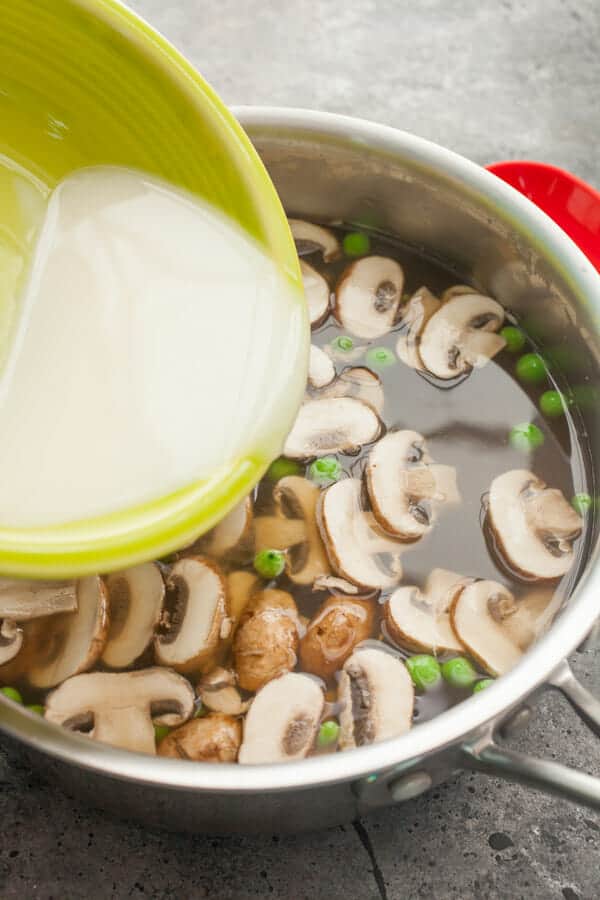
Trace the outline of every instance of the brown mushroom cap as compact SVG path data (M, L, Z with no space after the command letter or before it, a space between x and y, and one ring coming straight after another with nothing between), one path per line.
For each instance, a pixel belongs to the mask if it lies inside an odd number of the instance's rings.
M378 415L382 414L384 406L384 393L381 380L377 374L365 367L350 367L341 372L334 382L322 391L321 396L326 398L345 397L352 397L361 401L371 407Z
M296 244L297 253L301 257L316 252L320 252L325 262L332 261L338 257L341 252L339 243L333 232L326 228L304 220L289 218L288 222Z
M157 754L162 757L216 763L235 762L241 742L242 728L240 720L228 715L215 713L205 717L192 719L165 736L158 745Z
M396 350L398 357L407 365L417 370L421 370L424 368L419 351L421 335L426 325L433 315L440 309L441 303L426 287L421 287L410 299L403 309L402 322L404 329L397 341Z
M431 571L422 592L415 586L404 586L397 588L385 605L384 612L385 624L390 637L401 646L414 651L431 653L450 652L459 652L465 649L453 630L450 619L450 608L455 596L457 588L469 580L454 572L438 568Z
M303 284L304 292L307 304L310 324L312 328L317 328L325 321L329 313L329 309L330 291L328 283L324 277L305 261L300 260L300 266Z
M229 572L226 576L226 590L228 602L229 613L232 624L232 631L236 627L242 615L252 596L257 589L260 583L259 579L254 573L242 570Z
M574 561L573 543L581 533L584 523L559 490L548 488L543 481L527 470L512 470L495 478L490 488L488 514L490 525L498 546L509 567L527 579L552 579L561 577L568 572Z
M102 661L110 668L126 668L133 665L151 643L162 612L164 597L164 585L160 571L155 563L145 563L126 570L109 575L105 580L110 610L110 624L106 642L102 654Z
M309 401L302 405L284 446L284 455L292 459L309 459L327 454L340 452L353 453L363 446L376 440L381 430L380 420L372 408L354 398L343 397L341 398L322 398Z
M336 289L334 312L339 323L352 334L367 339L373 339L388 333L394 325L401 300L404 281L404 274L401 266L394 259L378 256L368 256L351 263L344 271Z
M267 589L254 596L245 611L236 632L233 645L234 663L240 687L245 690L256 691L268 682L295 667L297 660L297 653L299 637L299 623L296 605L291 595L287 592L274 589Z
M332 596L325 601L311 620L304 636L300 642L300 661L302 669L328 680L339 670L358 644L371 636L375 620L375 601L339 596Z
M342 750L358 747L396 737L411 729L414 700L414 690L411 678L403 662L385 649L383 644L381 650L371 647L357 648L345 663L339 682L338 697L343 706L340 716L340 746Z
M456 473L453 467L434 464L428 453L424 437L411 429L388 433L370 452L366 470L366 481L374 516L385 531L403 540L412 541L419 539L431 528L439 508L442 504L458 502L459 496L456 484Z
M75 731L82 731L96 740L134 751L152 754L156 752L153 722L171 726L178 726L193 714L194 692L186 679L165 668L151 668L129 672L115 673L97 672L78 675L67 679L46 698L45 719Z
M324 710L324 697L322 689L315 679L305 674L289 673L271 681L261 689L254 700L245 720L243 741L239 754L239 762L245 764L258 764L291 761L306 757L313 746Z

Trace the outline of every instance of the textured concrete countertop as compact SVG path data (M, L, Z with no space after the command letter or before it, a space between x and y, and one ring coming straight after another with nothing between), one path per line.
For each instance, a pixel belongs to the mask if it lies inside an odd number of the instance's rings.
M132 5L180 47L229 103L295 105L358 115L413 131L482 163L502 158L534 157L565 166L599 186L600 104L600 6L597 0L332 0L261 0L135 0ZM590 900L600 895L600 819L589 811L481 776L464 775L420 799L375 815L361 824L305 836L215 839L148 832L76 806L26 768L10 768L3 758L0 744L0 897L66 900L139 897L240 899L261 896L299 900L377 900L519 898L526 900ZM513 745L600 774L599 744L557 696L547 696L537 707L533 723ZM577 654L573 665L585 684L600 696L600 651Z

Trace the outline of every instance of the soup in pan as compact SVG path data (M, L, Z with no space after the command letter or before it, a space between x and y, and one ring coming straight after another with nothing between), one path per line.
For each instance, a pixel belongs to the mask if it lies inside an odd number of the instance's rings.
M400 735L485 687L509 670L550 622L575 583L583 552L585 519L591 508L576 426L576 398L555 386L548 364L498 298L457 282L456 274L383 236L291 220L302 269L313 339L305 399L282 451L254 492L210 533L172 557L113 574L65 584L4 582L0 589L0 680L7 695L65 727L126 749L197 761L270 763L347 750Z

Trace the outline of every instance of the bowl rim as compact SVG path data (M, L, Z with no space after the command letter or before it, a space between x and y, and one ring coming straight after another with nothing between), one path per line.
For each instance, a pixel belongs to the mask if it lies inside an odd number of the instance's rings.
M0 697L0 728L38 750L68 763L119 779L177 789L215 793L246 793L304 789L350 781L399 766L414 764L450 746L459 746L467 736L482 734L551 677L558 665L587 635L595 619L600 615L600 585L599 546L594 547L568 606L543 638L524 656L517 666L487 689L397 738L342 754L323 755L297 762L251 766L205 763L198 765L125 751L98 743L59 727ZM268 133L317 136L365 149L397 155L455 180L494 207L495 214L535 242L546 257L551 257L576 295L585 296L600 314L600 275L561 229L522 195L477 164L430 141L390 127L347 116L294 108L242 107L234 110L252 138Z

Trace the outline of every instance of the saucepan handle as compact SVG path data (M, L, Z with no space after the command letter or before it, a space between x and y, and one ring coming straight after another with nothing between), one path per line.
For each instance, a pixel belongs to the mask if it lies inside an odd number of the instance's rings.
M492 734L466 744L462 747L463 767L528 785L546 792L555 794L577 803L600 810L600 779L560 764L511 750L496 743ZM600 736L600 701L593 697L577 680L566 662L558 667L547 686L558 690L564 695L578 714L594 733Z

